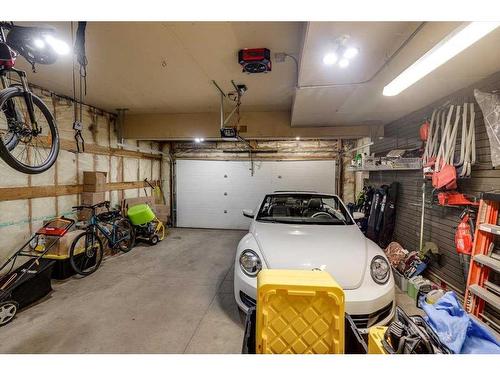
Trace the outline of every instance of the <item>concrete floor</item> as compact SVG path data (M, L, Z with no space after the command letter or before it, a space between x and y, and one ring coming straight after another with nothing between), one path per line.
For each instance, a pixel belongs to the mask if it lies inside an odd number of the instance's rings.
M155 247L139 246L131 252L106 259L96 273L85 278L74 277L62 282L53 281L53 293L38 303L20 312L14 321L0 329L0 353L241 353L244 325L233 297L233 271L234 253L237 243L245 232L223 230L173 229L167 239ZM421 312L405 294L397 292L397 302L410 314Z
M129 253L105 259L99 270L85 278L71 278L63 282L53 282L53 291L49 297L19 313L14 321L0 329L0 353L241 353L243 326L232 294L234 253L237 244L243 235L243 231L174 229L166 239L155 247L139 246Z

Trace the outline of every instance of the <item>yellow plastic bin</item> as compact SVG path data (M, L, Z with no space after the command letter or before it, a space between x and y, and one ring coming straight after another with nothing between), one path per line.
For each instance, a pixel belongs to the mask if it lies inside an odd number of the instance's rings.
M382 345L382 340L387 329L387 326L374 326L369 328L368 341L368 354L387 354L384 349Z
M325 354L329 353L338 354L344 353L344 310L345 300L343 290L333 278L326 271L286 270L263 270L258 274L257 283L256 352L261 353L305 354L310 353Z

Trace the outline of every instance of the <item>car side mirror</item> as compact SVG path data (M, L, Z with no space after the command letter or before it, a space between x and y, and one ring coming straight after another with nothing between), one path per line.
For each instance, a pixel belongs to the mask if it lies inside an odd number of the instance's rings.
M243 212L243 216L254 219L254 211L250 209L243 209L242 214Z
M365 214L361 212L353 212L353 219L356 221L363 219L365 216Z

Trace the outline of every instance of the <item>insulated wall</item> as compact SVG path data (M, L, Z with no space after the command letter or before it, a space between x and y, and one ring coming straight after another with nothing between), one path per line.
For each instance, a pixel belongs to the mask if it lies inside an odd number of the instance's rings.
M475 119L477 158L477 162L472 171L471 178L458 180L458 191L479 197L481 192L496 190L500 190L500 170L494 170L491 163L490 152L490 146L481 110L473 98L473 89L477 88L484 91L491 91L500 89L500 71L485 80L451 95L439 101L385 126L385 136L383 140L377 140L370 150L378 155L385 155L390 149L411 148L420 147L422 143L419 137L419 128L425 119L430 117L434 108L448 102L460 104L466 101L475 103ZM460 219L461 208L449 208L431 204L432 185L428 180L425 185L426 199L424 233L424 241L432 241L437 244L442 255L441 264L431 264L429 276L443 280L450 286L463 292L465 287L464 278L457 253L455 249L454 238L455 231ZM396 223L394 235L394 240L399 242L409 250L418 250L422 199L422 170L416 171L389 171L370 172L366 184L377 186L397 181L401 184L396 209ZM460 150L460 146L455 149Z
M38 89L34 89L35 93L42 98L55 117L61 140L61 149L56 163L50 170L38 175L28 175L20 173L9 167L0 158L0 238L2 242L0 248L0 263L20 245L49 218L61 215L72 216L72 206L79 204L79 194L82 189L83 171L107 171L107 182L109 186L105 194L106 198L114 206L120 205L121 198L142 196L151 194L150 188L144 186L143 180L162 180L160 167L163 161L161 155L148 150L160 150L160 143L154 142L128 140L124 141L129 147L123 148L117 144L115 115L87 106L83 107L83 136L85 140L85 153L77 153L72 126L73 122L73 101Z

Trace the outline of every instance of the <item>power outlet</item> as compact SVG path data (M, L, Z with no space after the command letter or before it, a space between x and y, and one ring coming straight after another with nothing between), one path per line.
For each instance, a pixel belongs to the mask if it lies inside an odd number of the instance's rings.
M275 53L274 56L275 63L281 63L285 62L286 58L286 53L280 52L279 53Z

